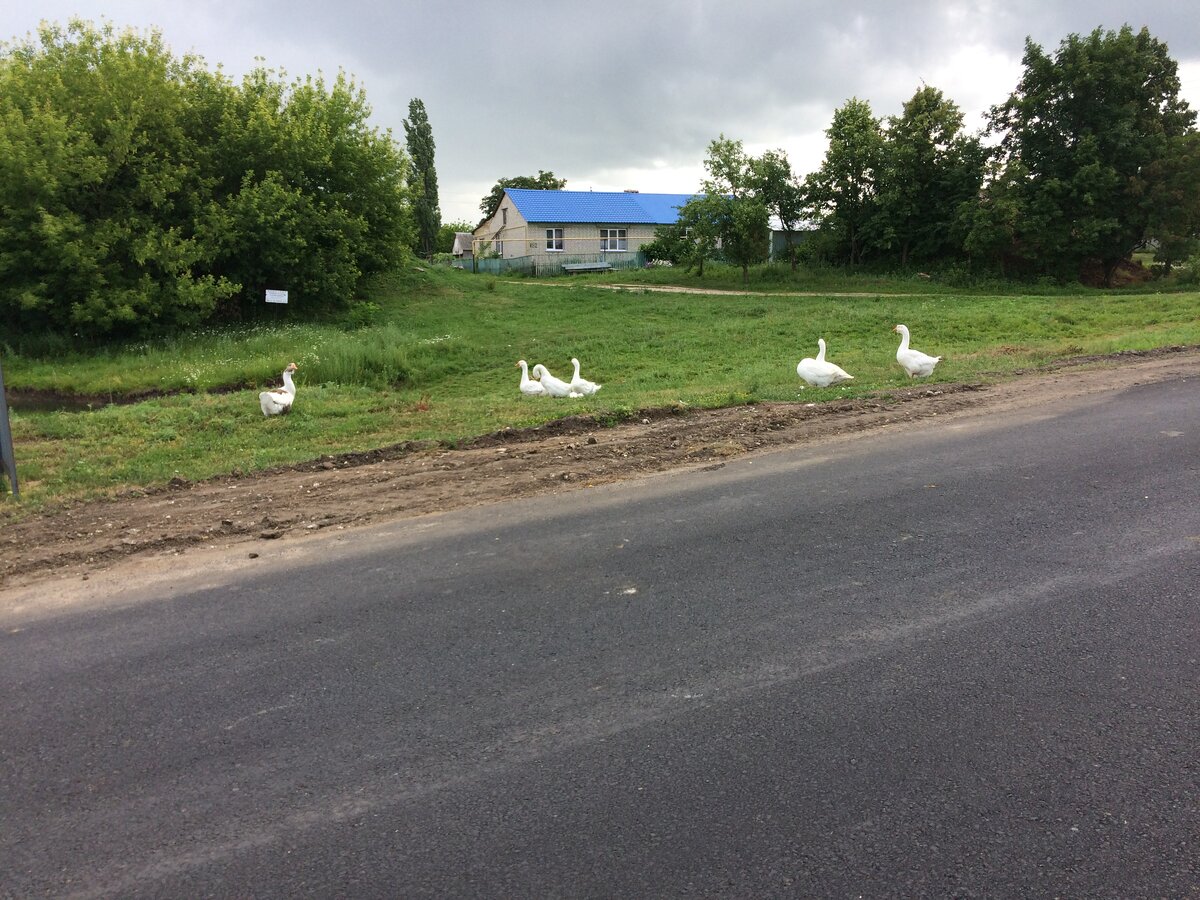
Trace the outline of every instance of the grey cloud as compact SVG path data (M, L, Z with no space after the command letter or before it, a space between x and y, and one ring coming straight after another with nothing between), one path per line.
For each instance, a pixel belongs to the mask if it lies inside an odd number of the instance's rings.
M375 112L373 121L400 137L410 97L424 100L434 132L444 217L475 219L478 201L467 189L483 191L498 178L548 169L580 186L606 171L647 167L656 159L677 167L699 166L709 141L721 133L753 143L824 132L835 109L853 95L870 102L877 115L895 114L924 78L952 99L994 91L976 103L1001 103L1015 84L978 85L979 72L957 71L949 84L929 79L962 47L976 47L1020 61L1026 35L1051 50L1069 33L1143 23L1168 44L1177 60L1200 58L1200 35L1185 4L1094 2L942 2L913 5L877 1L836 4L779 0L619 0L575 5L539 0L510 4L418 2L267 2L232 6L210 0L183 5L125 1L75 0L68 9L97 19L103 9L116 24L158 25L176 50L193 49L235 74L252 67L255 54L295 75L341 68L361 77ZM68 0L45 0L39 15L65 20ZM671 185L667 190L691 190L696 185Z

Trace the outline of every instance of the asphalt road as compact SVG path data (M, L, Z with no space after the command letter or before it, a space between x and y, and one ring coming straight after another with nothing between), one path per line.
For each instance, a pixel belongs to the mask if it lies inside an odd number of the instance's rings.
M0 894L5 896L906 897L1185 897L1200 888L1200 387L1195 379L1138 387L1091 402L982 421L875 435L731 462L718 468L439 516L301 544L289 554L96 599L78 585L44 609L6 607L0 617Z

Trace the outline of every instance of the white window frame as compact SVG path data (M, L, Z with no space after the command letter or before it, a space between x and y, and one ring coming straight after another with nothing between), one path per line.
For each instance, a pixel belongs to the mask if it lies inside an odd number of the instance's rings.
M600 228L601 252L628 252L627 228Z
M560 227L558 228L545 228L545 250L548 252L564 252L564 229Z

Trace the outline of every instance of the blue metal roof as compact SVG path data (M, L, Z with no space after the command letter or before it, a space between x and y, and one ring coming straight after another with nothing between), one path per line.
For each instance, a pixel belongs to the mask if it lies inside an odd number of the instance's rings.
M697 194L658 194L619 192L600 192L506 188L507 193L524 219L532 223L597 223L666 225L678 220L678 209Z

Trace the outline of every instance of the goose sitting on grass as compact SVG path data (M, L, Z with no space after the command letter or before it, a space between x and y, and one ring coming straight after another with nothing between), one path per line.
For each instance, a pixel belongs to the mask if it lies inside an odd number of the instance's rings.
M583 395L572 389L569 384L552 375L542 364L534 365L532 372L534 377L538 379L548 395L554 397L566 397L577 398Z
M901 335L901 341L896 356L898 362L911 378L916 377L926 377L932 374L936 365L943 358L939 356L935 357L909 347L910 335L908 327L903 324L898 324L892 329Z
M820 387L826 387L854 379L854 377L838 366L825 360L826 344L824 338L818 338L819 351L816 358L803 358L797 366L797 374L810 385Z
M529 378L527 363L524 359L517 361L516 365L521 369L521 378L519 386L522 394L529 396L543 396L547 393L545 387L538 381Z
M296 390L291 374L299 368L292 361L282 372L283 387L260 392L260 406L264 415L268 417L276 415L287 414L290 410L294 401Z
M585 379L581 378L580 373L580 361L576 358L572 358L571 362L573 366L574 372L573 376L569 384L570 389L575 392L582 395L590 395L594 394L601 389L602 385Z

